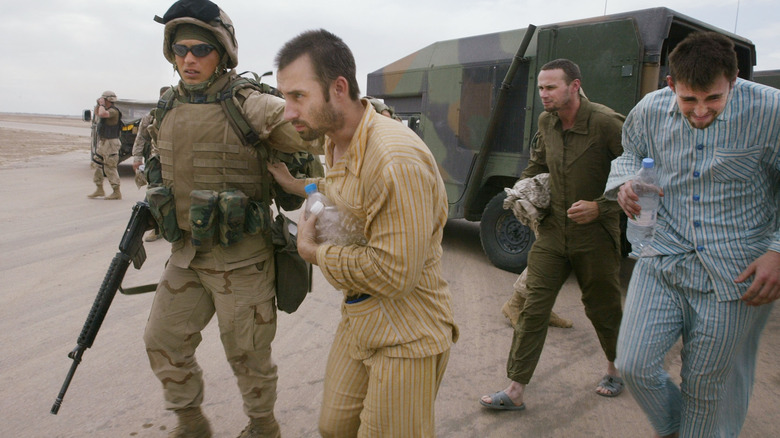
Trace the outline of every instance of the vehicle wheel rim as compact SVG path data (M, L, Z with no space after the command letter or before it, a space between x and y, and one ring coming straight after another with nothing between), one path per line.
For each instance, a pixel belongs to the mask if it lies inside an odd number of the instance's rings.
M530 229L521 223L511 214L507 213L500 216L497 221L496 226L496 240L499 246L506 252L512 254L519 254L525 252L531 243L531 236Z

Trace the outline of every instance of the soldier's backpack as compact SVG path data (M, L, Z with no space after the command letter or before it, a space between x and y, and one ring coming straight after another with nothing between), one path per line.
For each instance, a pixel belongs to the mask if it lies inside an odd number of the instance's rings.
M262 199L269 207L272 201L276 201L278 213L269 230L268 239L274 248L277 308L290 314L295 311L311 289L312 266L300 257L297 251L296 235L297 225L282 214L281 210L291 211L300 208L305 199L285 192L272 178L265 165L266 160L271 156L285 163L293 176L299 178L324 176L324 168L319 158L308 152L284 153L268 147L236 104L235 100L244 100L239 92L247 88L282 97L280 92L268 84L262 83L259 76L253 72L244 72L238 75L229 88L217 95L203 96L206 100L198 103L220 103L231 126L245 145L257 151L261 165L263 188ZM165 92L159 101L155 114L155 126L159 128L165 113L177 104L175 90L171 88ZM252 78L242 76L248 73L252 73Z

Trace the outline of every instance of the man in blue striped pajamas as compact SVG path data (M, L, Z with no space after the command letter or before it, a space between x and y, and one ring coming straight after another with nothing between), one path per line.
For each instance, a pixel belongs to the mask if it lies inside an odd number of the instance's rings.
M759 338L775 301L780 293L780 91L737 78L737 59L731 39L715 33L693 33L679 43L669 57L668 87L647 95L628 115L623 130L624 155L613 161L605 195L618 201L628 217L639 214L638 199L630 184L644 157L654 158L662 197L654 240L635 265L626 300L619 337L616 365L658 436L689 437L738 436L744 420L752 387ZM663 368L664 356L682 335L682 385L676 385Z

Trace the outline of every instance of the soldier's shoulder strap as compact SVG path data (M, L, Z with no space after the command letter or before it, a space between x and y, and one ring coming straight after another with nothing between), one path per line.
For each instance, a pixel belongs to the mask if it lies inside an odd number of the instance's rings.
M165 91L158 101L157 106L153 112L153 125L159 130L160 125L165 115L169 110L173 108L175 103L178 103L176 98L177 94L174 86L169 88L169 89Z
M240 92L248 89L281 97L281 93L273 87L260 81L260 77L255 72L244 72L237 75L223 94L223 98L219 100L231 126L238 135L244 145L256 151L261 162L260 166L262 182L262 198L269 206L271 202L271 194L270 187L271 177L265 166L270 150L265 140L261 138L248 119L239 104L243 105L247 97ZM253 77L245 77L246 73L251 73Z
M259 152L264 152L267 156L267 146L247 118L239 104L243 105L246 98L241 92L248 89L281 97L281 93L275 88L266 83L262 83L258 75L253 72L244 72L237 75L236 79L232 81L230 85L224 93L224 97L219 100L233 129L237 132L246 146L253 146L257 148ZM243 76L248 73L252 73L253 77L249 77Z

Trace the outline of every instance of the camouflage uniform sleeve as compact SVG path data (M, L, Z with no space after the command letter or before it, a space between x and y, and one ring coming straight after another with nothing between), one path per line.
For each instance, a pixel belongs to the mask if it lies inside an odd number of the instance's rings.
M306 151L316 155L323 155L323 142L319 140L313 141L304 141L290 123L284 120L284 100L275 96L255 91L246 90L239 92L246 96L242 108L248 119L260 137L266 139L270 147L285 152Z
M144 147L145 143L151 141L151 138L148 129L153 115L150 113L142 117L139 125L138 132L133 145L132 154L136 159L143 158Z
M384 110L389 112L391 111L390 107L383 102L375 98L369 97L365 97L374 108L376 112L381 114Z

